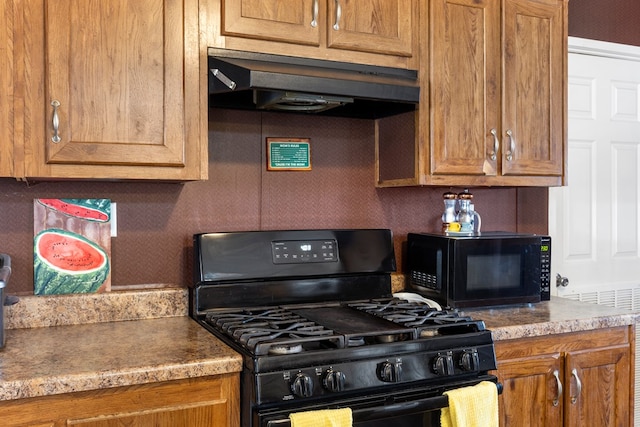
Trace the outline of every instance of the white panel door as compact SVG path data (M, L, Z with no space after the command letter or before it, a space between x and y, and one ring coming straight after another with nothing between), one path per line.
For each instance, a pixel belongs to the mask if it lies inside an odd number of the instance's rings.
M640 287L640 48L570 38L569 68L568 145L568 186L549 189L549 231L552 237L552 278L559 274L569 279L569 286L557 288L557 295L564 296L585 292Z

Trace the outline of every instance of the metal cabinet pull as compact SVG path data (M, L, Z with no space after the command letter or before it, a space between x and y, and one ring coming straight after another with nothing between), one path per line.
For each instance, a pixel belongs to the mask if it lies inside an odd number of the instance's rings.
M313 5L313 16L312 20L310 24L313 28L317 27L317 22L319 11L319 0L314 0Z
M557 386L557 392L556 397L553 401L553 406L558 406L561 398L562 396L563 390L562 383L559 377L559 370L554 370L553 374L556 380Z
M499 148L499 140L497 135L497 131L495 128L490 130L490 132L493 136L494 140L494 150L489 153L490 157L491 160L495 161L497 157L497 153Z
M335 18L335 22L333 26L333 29L337 31L338 30L340 29L339 24L341 17L342 12L340 2L339 0L335 0L336 9Z
M53 108L52 122L53 130L53 135L51 139L53 143L58 143L62 140L59 135L59 121L58 108L60 107L60 103L58 100L54 100L50 103Z
M576 393L571 395L571 403L574 404L576 403L581 393L582 387L581 381L580 380L576 369L573 369L571 373L572 377L574 377L576 382Z
M515 151L515 139L513 135L513 133L509 128L506 132L510 142L509 146L509 150L505 153L507 161L512 161L513 159L513 155Z

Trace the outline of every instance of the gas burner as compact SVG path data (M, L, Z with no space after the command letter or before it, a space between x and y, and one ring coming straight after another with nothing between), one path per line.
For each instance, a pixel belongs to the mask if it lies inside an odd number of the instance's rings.
M389 334L385 335L380 335L375 337L375 341L379 343L389 343L406 340L405 339L407 338L402 334Z
M302 344L294 344L292 345L275 345L268 349L268 354L277 355L285 355L301 353L303 350Z
M366 344L365 340L363 336L352 336L354 337L349 337L347 341L347 345L350 347L354 347L363 346Z

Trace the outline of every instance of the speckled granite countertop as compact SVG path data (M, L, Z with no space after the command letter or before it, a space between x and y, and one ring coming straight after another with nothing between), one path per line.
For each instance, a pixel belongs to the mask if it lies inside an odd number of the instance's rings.
M495 340L504 340L545 335L600 329L635 324L640 320L640 313L589 303L571 300L564 298L551 297L551 300L529 305L460 310L476 319L484 320L487 328L491 330Z
M242 357L232 350L187 316L186 289L177 288L166 290L113 293L106 295L76 295L49 297L25 297L12 308L7 323L11 329L6 330L6 345L0 352L0 401L14 399L123 386L237 372L242 368Z
M68 295L49 297L28 296L7 310L7 342L5 348L0 350L0 401L23 398L220 374L240 371L242 367L241 357L188 317L188 294L185 288L167 288L85 295ZM475 318L484 320L496 340L501 340L621 326L636 323L640 318L640 313L553 297L551 301L527 306L475 309L463 311Z

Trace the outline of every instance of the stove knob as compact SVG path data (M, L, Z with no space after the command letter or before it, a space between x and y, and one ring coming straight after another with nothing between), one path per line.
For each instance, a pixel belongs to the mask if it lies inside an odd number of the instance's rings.
M478 351L475 349L471 349L469 350L464 350L460 358L460 366L462 370L469 371L477 371L479 368L479 360Z
M400 361L394 362L388 361L384 361L379 367L379 376L382 381L387 382L400 382L402 375L402 364Z
M340 371L334 371L333 369L329 369L326 373L323 382L324 387L328 390L332 392L339 392L344 390L345 385L346 377L344 373Z
M443 354L438 354L435 358L433 362L433 368L434 372L438 375L445 376L449 376L454 375L454 364L452 352L448 352Z
M308 375L301 372L298 372L292 382L291 387L293 394L299 397L311 397L313 393L313 382L312 378Z

